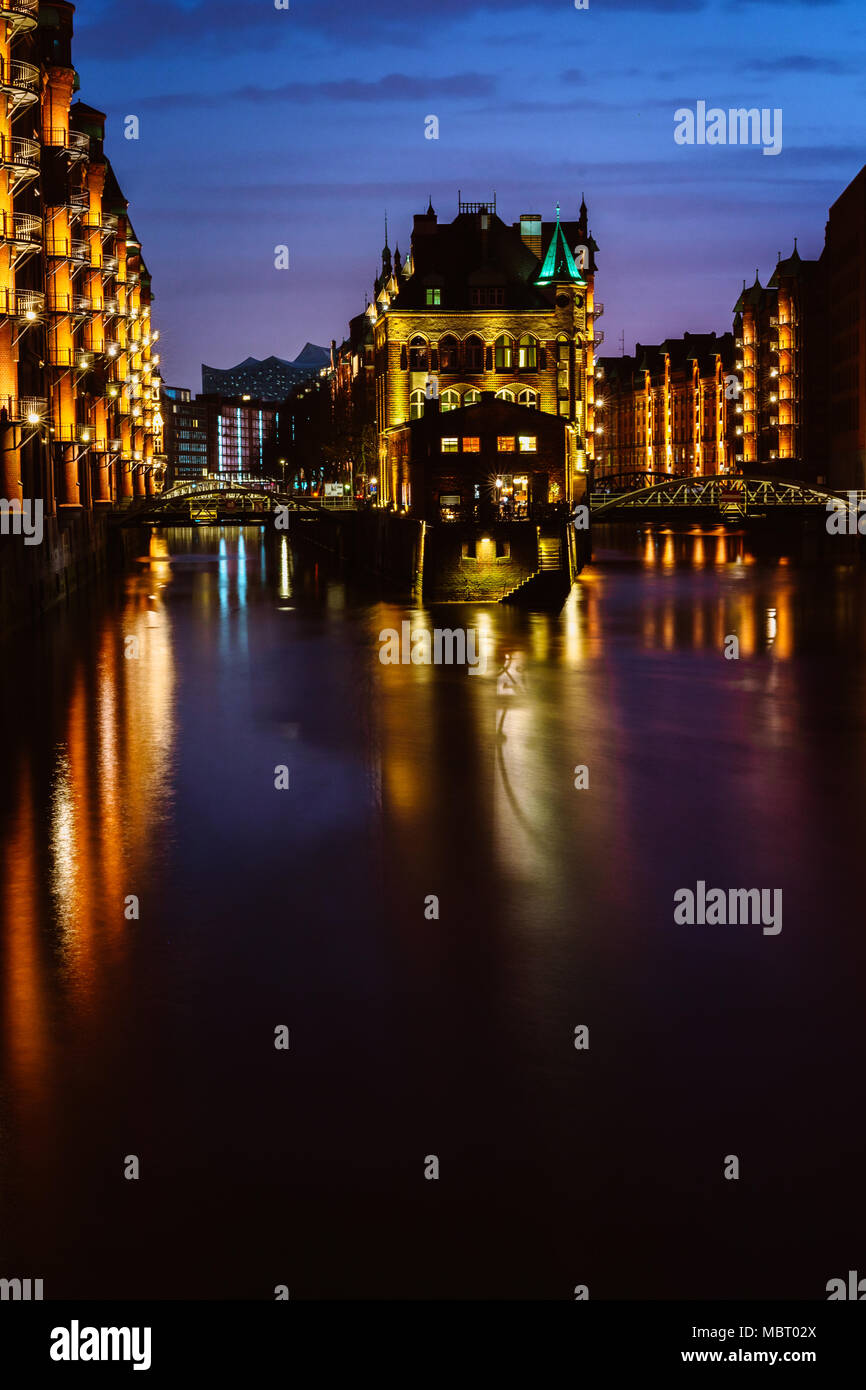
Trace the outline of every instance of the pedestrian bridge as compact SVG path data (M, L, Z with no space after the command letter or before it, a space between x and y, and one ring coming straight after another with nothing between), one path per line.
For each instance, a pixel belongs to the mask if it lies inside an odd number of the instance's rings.
M710 515L723 519L755 518L786 515L805 517L855 505L859 494L837 493L813 487L799 481L755 476L725 475L667 477L663 482L619 493L602 492L596 487L589 499L592 519L625 519L642 516L671 519L681 515L684 519L691 513L704 518Z
M277 480L264 478L240 482L232 479L208 478L178 484L159 494L142 499L123 511L121 524L127 526L146 524L176 525L194 522L215 524L220 522L259 523L270 518L278 508L309 517L326 515L335 510L354 510L354 503L351 497L317 500L308 499L285 492Z

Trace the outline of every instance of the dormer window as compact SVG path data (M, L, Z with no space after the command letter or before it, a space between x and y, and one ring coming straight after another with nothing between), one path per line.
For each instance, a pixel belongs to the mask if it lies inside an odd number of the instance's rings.
M503 307L505 294L504 287L472 287L470 291L470 303L472 307Z

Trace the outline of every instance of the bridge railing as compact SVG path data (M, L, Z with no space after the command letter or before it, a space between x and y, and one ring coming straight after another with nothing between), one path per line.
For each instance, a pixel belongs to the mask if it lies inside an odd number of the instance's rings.
M853 505L854 493L832 493L797 480L721 474L699 476L675 475L661 483L620 494L613 494L596 491L591 495L591 503L599 513L622 509L634 510L670 508L715 508L723 513L752 511L767 508L812 508Z

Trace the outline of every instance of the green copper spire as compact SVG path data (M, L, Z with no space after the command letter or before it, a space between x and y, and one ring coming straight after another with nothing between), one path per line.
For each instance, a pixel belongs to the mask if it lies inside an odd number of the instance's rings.
M568 282L583 286L586 282L578 269L564 236L559 220L560 208L558 203L556 209L556 227L545 256L540 275L536 281L537 285Z

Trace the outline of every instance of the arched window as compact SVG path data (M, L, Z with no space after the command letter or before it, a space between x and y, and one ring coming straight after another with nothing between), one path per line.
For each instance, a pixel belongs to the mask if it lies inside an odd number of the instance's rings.
M458 408L460 404L460 400L459 393L451 388L442 392L440 396L440 410L443 412Z
M539 399L538 394L535 390L529 389L524 389L519 392L518 397L518 403L523 405L531 409L538 409L538 403Z
M410 419L417 419L422 417L424 413L424 409L425 393L423 389L415 389L410 394Z
M476 405L481 403L481 394L479 390L475 389L471 389L465 392L463 402L464 406L469 406Z
M421 335L411 338L409 345L409 363L410 371L429 371L429 347L427 342Z
M501 388L496 393L496 399L507 401L513 403L515 400L515 394L513 390L509 388Z
M484 371L484 346L482 341L477 335L472 335L465 340L465 361L466 371L472 373L479 373Z
M564 335L559 335L556 342L557 362L561 364L568 362L569 350L569 339Z
M503 335L496 339L495 346L495 371L511 370L513 361L513 347L512 340L506 336Z
M459 346L456 337L449 335L440 340L439 347L439 364L441 372L456 372L458 368L458 360Z
M520 337L518 348L518 367L522 370L537 371L537 341L530 335L526 334Z

